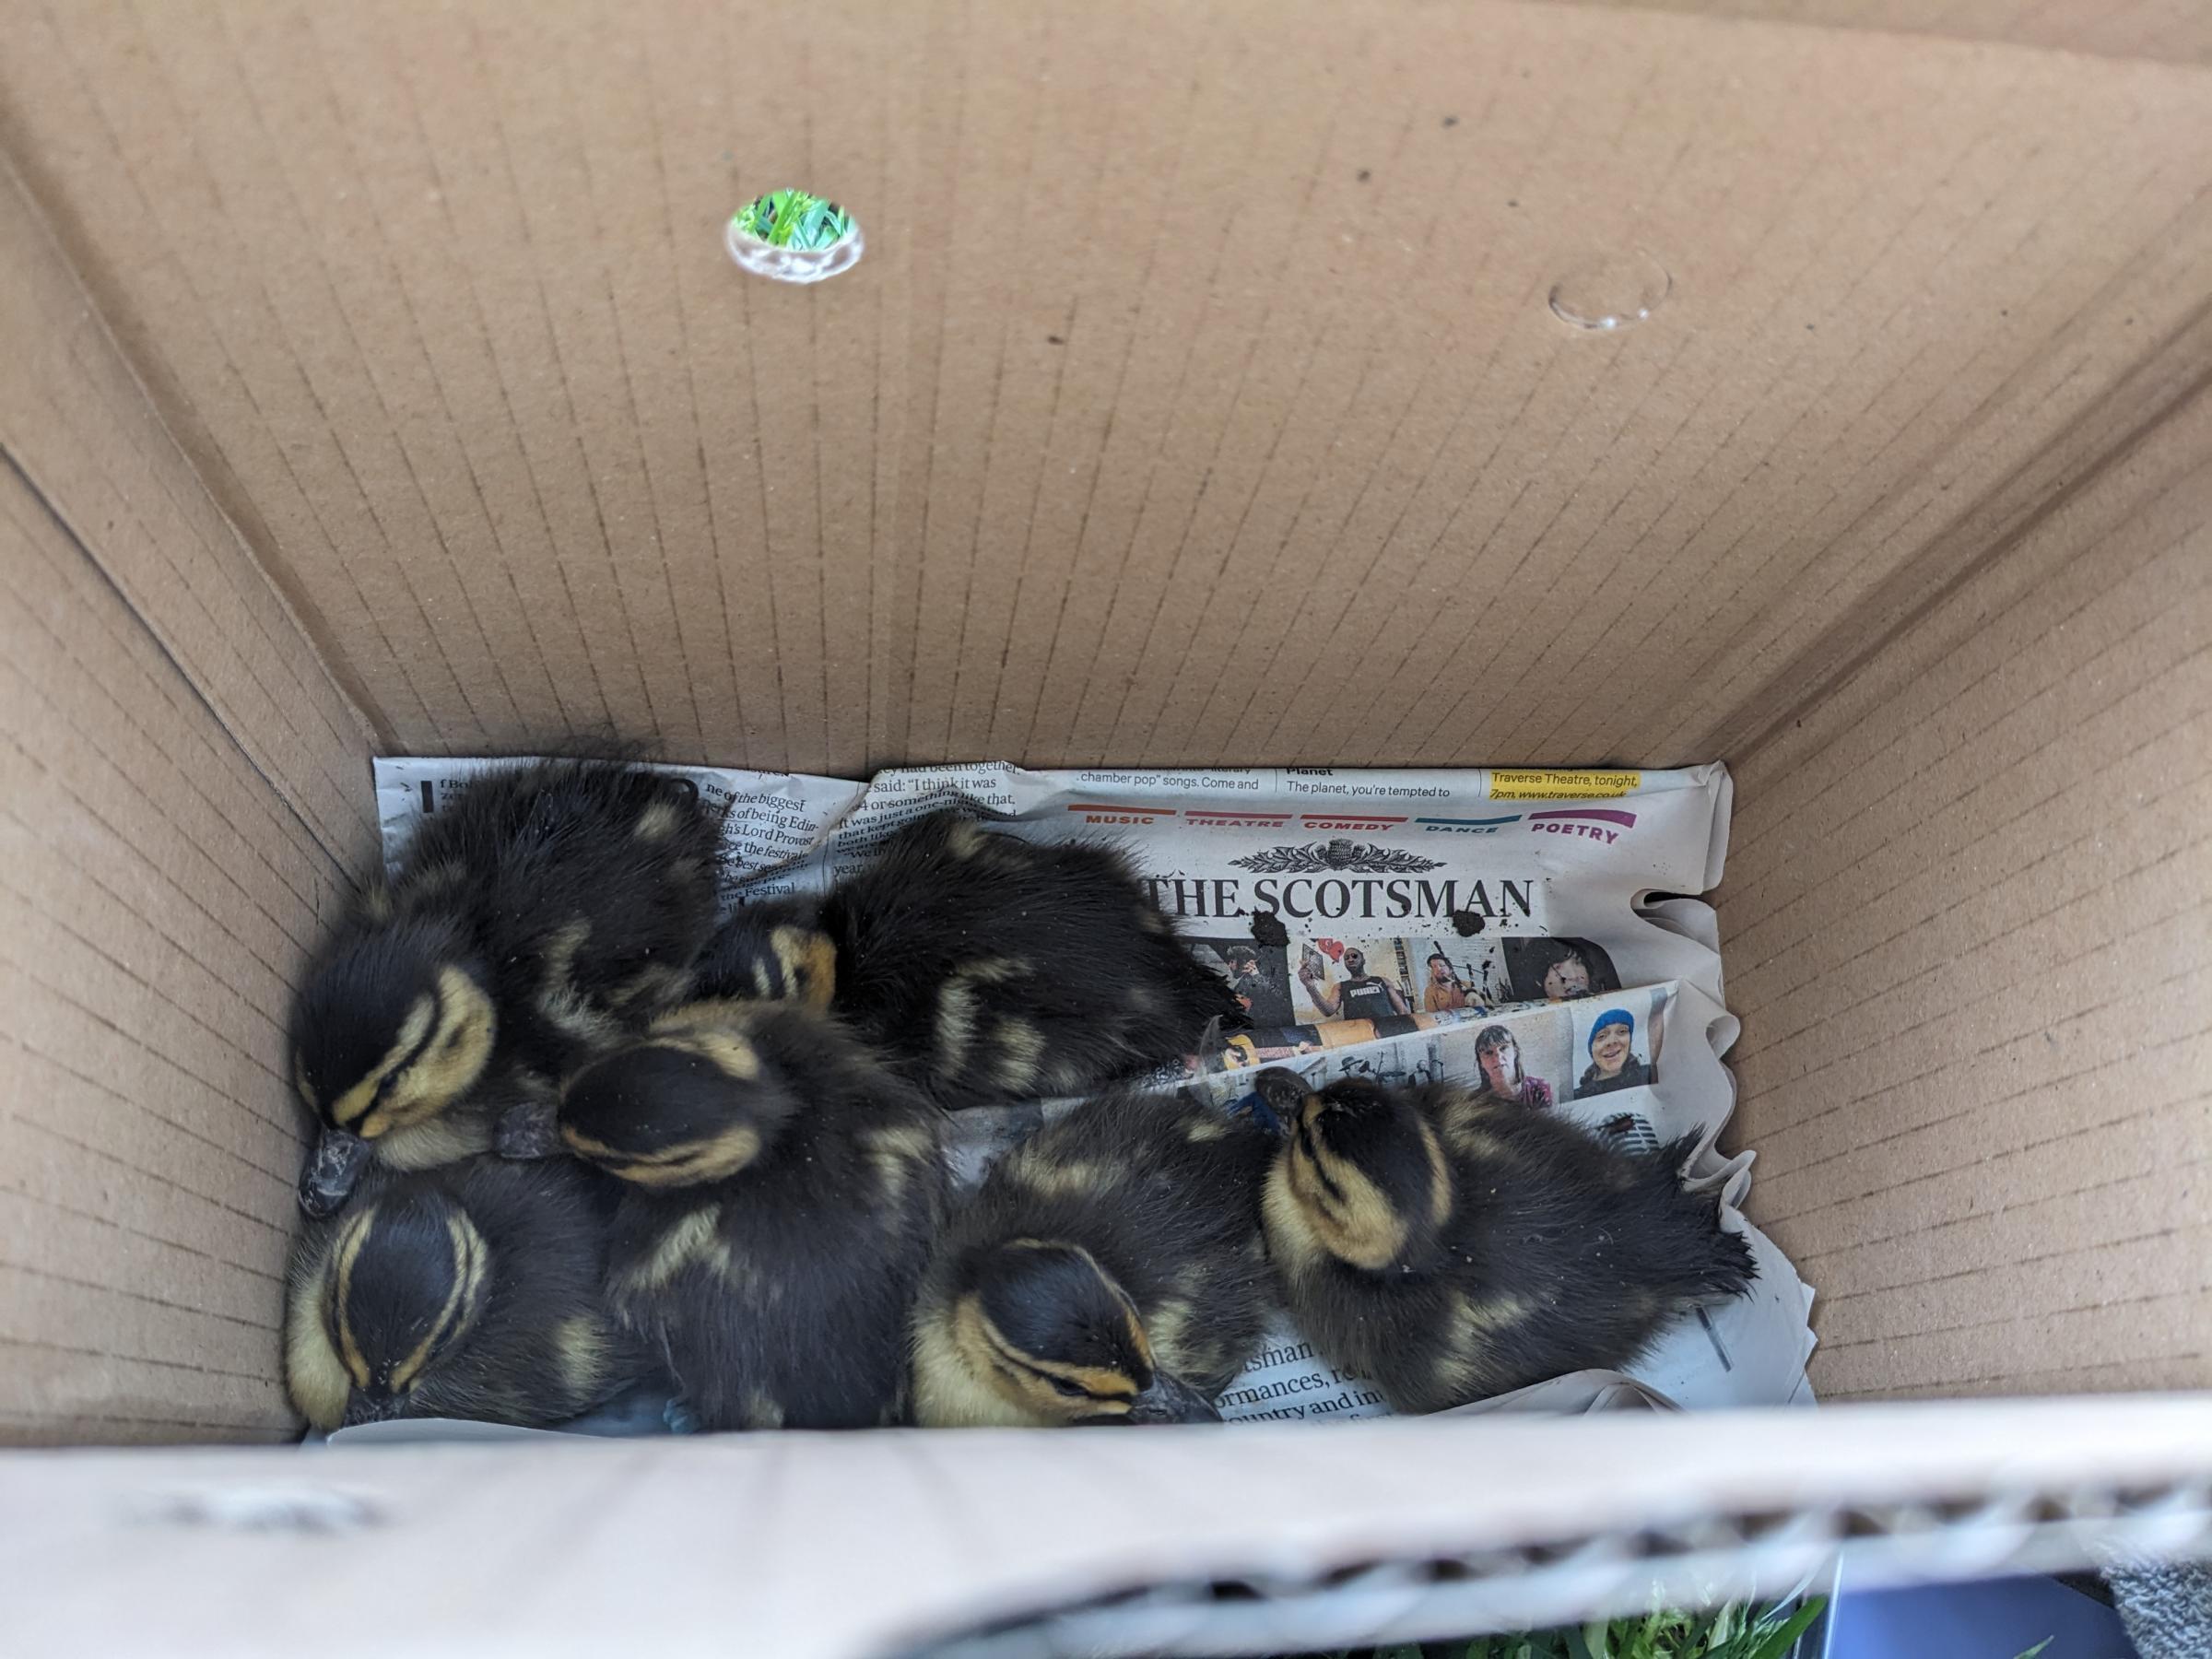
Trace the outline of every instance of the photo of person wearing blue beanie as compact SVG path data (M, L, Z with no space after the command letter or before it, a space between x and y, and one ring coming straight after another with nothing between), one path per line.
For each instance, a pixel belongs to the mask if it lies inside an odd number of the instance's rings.
M1635 1053L1635 1018L1627 1008L1613 1007L1598 1015L1590 1030L1586 1046L1592 1062L1577 1082L1573 1097L1580 1099L1649 1085L1654 1080L1651 1064Z

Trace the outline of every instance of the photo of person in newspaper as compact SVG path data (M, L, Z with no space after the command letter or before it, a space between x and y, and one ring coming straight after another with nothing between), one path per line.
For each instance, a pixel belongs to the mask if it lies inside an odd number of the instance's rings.
M1502 1024L1487 1026L1477 1034L1474 1052L1481 1073L1481 1087L1475 1091L1477 1100L1539 1109L1552 1106L1554 1099L1551 1086L1542 1078L1525 1074L1519 1044L1512 1032Z
M1600 1013L1591 1026L1585 1046L1591 1062L1575 1086L1574 1096L1578 1100L1633 1088L1649 1086L1655 1080L1653 1065L1636 1053L1636 1018L1627 1008L1616 1006Z
M1415 1030L1412 1006L1405 986L1383 972L1371 971L1369 954L1360 945L1323 938L1303 947L1298 978L1305 996L1321 1018L1331 1021L1363 1021L1372 1023L1376 1036L1398 1035ZM1340 951L1341 978L1331 980L1328 959L1333 946ZM1384 946L1394 953L1397 947Z
M1294 1024L1285 948L1279 946L1262 947L1242 940L1210 941L1226 967L1228 982L1255 1028L1280 1028Z
M1449 958L1440 950L1426 959L1429 977L1423 991L1422 1008L1430 1013L1458 1011L1470 1006L1471 999L1467 989L1460 981Z
M1568 936L1505 940L1504 948L1514 1001L1568 1002L1611 994L1622 989L1617 970L1604 948L1588 940Z
M1235 1033L1225 1039L1219 1049L1207 1055L1196 1056L1185 1075L1252 1069L1318 1053L1325 1047L1316 1028L1302 1025L1279 1028L1257 1029Z

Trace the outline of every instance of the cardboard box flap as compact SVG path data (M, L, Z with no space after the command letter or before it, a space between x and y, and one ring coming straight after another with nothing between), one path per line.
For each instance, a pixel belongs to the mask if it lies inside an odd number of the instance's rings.
M732 1436L703 1440L251 1453L11 1456L0 1547L18 1572L10 1630L27 1651L277 1653L310 1627L332 1658L403 1650L544 1654L727 1653L735 1631L747 1648L799 1657L886 1653L1111 1599L1137 1616L1076 1626L1064 1651L1291 1651L1314 1640L1413 1639L1696 1596L1735 1567L1774 1594L1794 1586L1850 1538L1869 1579L2077 1563L2096 1535L2178 1550L2200 1546L2211 1523L2212 1406L2198 1399L1736 1414L1721 1438L1709 1418L1665 1413L1342 1424L1321 1437L1288 1427L1184 1431Z
M180 434L401 750L478 752L638 735L670 757L853 773L882 761L1002 754L1029 762L1698 760L1806 653L1853 655L1872 621L1976 553L1987 504L2042 499L2162 409L2171 382L2143 365L2202 366L2212 105L2202 69L1732 19L1534 5L1120 5L1070 18L1011 5L706 8L664 0L521 18L499 5L200 18L182 8L24 9L0 81L5 133ZM754 192L794 182L835 195L862 220L869 250L852 273L803 290L740 274L721 250L721 221Z

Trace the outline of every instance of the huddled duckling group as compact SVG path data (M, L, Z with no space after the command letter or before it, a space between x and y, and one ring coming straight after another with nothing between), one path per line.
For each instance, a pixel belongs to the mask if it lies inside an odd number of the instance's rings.
M896 831L867 865L818 896L755 903L715 928L719 827L688 782L620 763L556 760L484 774L422 830L394 877L359 898L300 990L292 1025L294 1083L322 1128L300 1185L309 1225L294 1253L285 1340L291 1397L318 1428L429 1415L552 1426L647 1383L673 1388L672 1419L704 1430L1204 1421L1283 1305L1333 1365L1374 1380L1400 1410L1438 1410L1571 1370L1624 1365L1672 1320L1749 1287L1750 1251L1678 1177L1688 1146L1630 1155L1545 1113L1482 1104L1451 1086L1396 1091L1263 1071L1250 1112L1125 1087L1239 1019L1228 985L1187 953L1120 854L1095 845L1040 846L940 812ZM972 1194L955 1196L947 1171L949 1112L1104 1090L1003 1155Z

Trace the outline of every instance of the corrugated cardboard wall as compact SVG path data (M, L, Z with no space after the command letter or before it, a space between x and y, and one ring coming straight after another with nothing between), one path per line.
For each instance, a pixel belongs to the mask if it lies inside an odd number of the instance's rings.
M2066 1392L2212 1383L2212 395L2191 406L1957 582L1939 603L1738 766L1736 820L1721 907L1733 1006L1745 1024L1735 1059L1743 1100L1733 1133L1760 1152L1752 1208L1820 1291L1814 1379L1825 1395Z
M365 765L366 731L171 441L15 182L0 171L0 841L7 852L0 879L0 1441L274 1438L294 1426L276 1380L280 1284L303 1129L286 1081L282 1025L297 966L373 844Z
M1659 14L1494 4L958 5L500 4L163 6L5 0L0 122L182 440L395 747L475 749L618 730L677 756L852 771L885 759L1477 761L1609 754L1688 759L1993 492L2047 492L2053 445L2136 367L2171 350L2212 268L2212 95L2195 69ZM721 220L753 191L794 181L838 194L864 222L871 251L854 273L806 292L741 276L719 251ZM1560 323L1546 298L1589 256L1644 248L1672 281L1652 321L1608 335Z
M279 1077L281 1010L300 955L372 842L359 762L372 743L453 750L635 735L672 755L853 771L884 759L1451 760L1730 756L1743 763L1726 921L1760 1209L1825 1290L1820 1382L1832 1394L2203 1382L2203 910L2204 602L2212 86L2202 70L1680 17L1519 6L1124 7L1079 19L989 0L883 16L874 7L1 5L0 132L61 238L0 188L0 531L16 793L0 1065L0 1437L276 1433L274 1311L299 1129ZM790 181L835 191L864 220L872 251L854 274L806 293L740 276L718 252L719 220L751 191ZM1654 251L1672 288L1649 322L1611 334L1570 329L1545 302L1590 252Z

